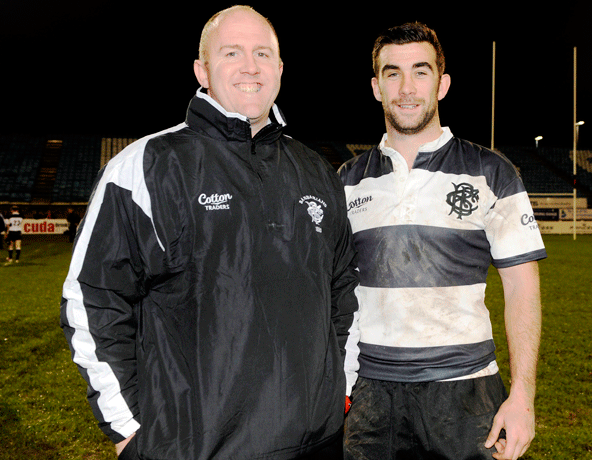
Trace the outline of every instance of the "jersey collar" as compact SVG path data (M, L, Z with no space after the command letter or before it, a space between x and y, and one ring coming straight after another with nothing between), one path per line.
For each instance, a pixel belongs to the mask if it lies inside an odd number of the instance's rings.
M449 127L442 127L442 134L435 140L421 145L418 150L419 153L424 152L434 152L441 148L453 138L453 136ZM386 155L391 156L393 152L397 151L387 145L387 133L385 133L382 138L379 147L380 151Z

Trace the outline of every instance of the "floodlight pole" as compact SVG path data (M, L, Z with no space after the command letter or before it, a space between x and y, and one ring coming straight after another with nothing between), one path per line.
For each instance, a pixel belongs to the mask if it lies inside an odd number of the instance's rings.
M578 127L577 122L577 54L577 48L574 46L573 55L573 121L572 125L573 129L573 239L576 240L577 231L576 230L577 221L576 214L576 200L577 196L576 185L577 163L577 131Z
M495 85L496 63L496 43L497 42L493 41L492 56L492 101L491 108L492 106L491 117L491 150L494 150L494 139L495 117Z

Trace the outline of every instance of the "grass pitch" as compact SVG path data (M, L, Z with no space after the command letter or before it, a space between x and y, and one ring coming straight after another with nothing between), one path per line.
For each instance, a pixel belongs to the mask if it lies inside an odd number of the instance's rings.
M6 251L2 251L0 259L0 460L44 459L108 460L116 458L112 445L97 427L85 397L86 385L71 360L69 350L59 325L59 307L62 285L66 276L70 259L71 245L62 236L49 239L30 237L24 240L21 263L5 264ZM524 459L592 460L592 289L592 235L581 235L574 241L571 235L544 235L549 258L539 263L543 306L543 331L538 373L537 412L537 436ZM485 300L491 311L499 365L505 381L509 384L508 357L503 324L503 298L499 274L491 268Z

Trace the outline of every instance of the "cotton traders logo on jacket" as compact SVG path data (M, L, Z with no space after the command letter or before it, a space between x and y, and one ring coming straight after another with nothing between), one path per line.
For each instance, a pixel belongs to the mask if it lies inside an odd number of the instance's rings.
M478 208L477 204L479 199L479 190L474 188L471 184L467 183L456 184L452 183L455 190L447 194L446 200L447 204L451 206L451 210L449 214L456 213L458 219L462 220L462 217L471 215Z
M315 196L307 195L302 197L299 201L300 204L305 204L308 206L307 211L312 220L315 225L316 232L322 233L322 228L318 225L320 225L324 217L324 212L323 208L327 208L327 204L321 199Z
M208 196L203 192L198 198L198 202L205 207L205 211L220 210L229 210L231 206L227 203L233 198L231 194L213 194Z

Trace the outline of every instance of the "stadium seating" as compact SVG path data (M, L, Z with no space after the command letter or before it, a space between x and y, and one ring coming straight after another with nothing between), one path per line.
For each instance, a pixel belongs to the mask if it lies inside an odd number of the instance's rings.
M571 193L573 189L573 151L569 149L551 148L527 148L503 147L499 149L520 169L527 190L532 193ZM581 150L577 155L577 174L578 194L592 196L592 151Z
M101 142L101 157L100 166L103 167L109 160L120 152L128 145L138 139L134 138L103 138Z
M520 173L526 189L530 193L546 193L550 194L557 193L569 193L573 191L573 184L564 176L563 178L549 168L549 165L539 159L535 148L524 148L507 146L498 148L518 169ZM571 173L568 178L571 179Z
M85 203L89 199L94 181L100 168L135 139L131 138L112 138L83 135L61 136L61 149L54 182L50 189L52 203ZM0 140L0 202L35 202L34 196L42 167L47 154L46 145L48 138L43 136L11 135L1 135ZM529 193L571 193L573 189L572 173L573 167L573 157L570 149L533 148L508 147L499 148L518 168ZM325 157L336 169L344 162L368 149L372 145L351 144L329 141L304 141L307 145ZM578 151L578 184L583 195L592 196L592 151Z
M5 135L0 137L0 201L15 202L29 202L43 153L44 140L38 137L22 135Z
M573 173L573 150L569 149L548 148L544 149L540 149L540 154L545 160L554 164L565 174L571 177ZM592 190L592 151L578 150L577 155L577 180L581 185L589 190Z
M328 141L307 141L309 142L304 142L308 147L317 152L330 162L335 169L338 169L341 164L349 159L353 156L351 151L348 150L346 144Z
M68 136L63 139L63 145L55 182L53 187L52 202L87 202L92 191L92 186L100 167L101 155L101 138L96 136Z

